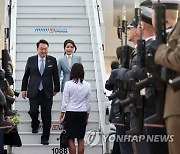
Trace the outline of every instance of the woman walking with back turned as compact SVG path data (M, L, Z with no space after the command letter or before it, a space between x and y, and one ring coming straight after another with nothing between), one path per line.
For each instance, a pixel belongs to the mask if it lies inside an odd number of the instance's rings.
M60 120L61 125L65 120L66 125L65 126L67 134L69 146L69 150L70 154L76 154L75 142L75 138L77 138L78 144L78 154L84 154L84 138L90 110L91 98L91 88L89 83L84 80L84 70L83 65L79 63L75 63L72 67L70 74L70 81L67 81L65 84L62 101Z

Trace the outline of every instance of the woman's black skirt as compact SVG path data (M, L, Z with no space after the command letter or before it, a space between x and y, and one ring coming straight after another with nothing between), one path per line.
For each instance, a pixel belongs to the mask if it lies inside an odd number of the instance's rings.
M67 136L69 139L73 139L75 138L79 139L83 139L85 135L86 127L87 112L77 112L67 111L65 115L65 120L66 124L65 129L66 127Z

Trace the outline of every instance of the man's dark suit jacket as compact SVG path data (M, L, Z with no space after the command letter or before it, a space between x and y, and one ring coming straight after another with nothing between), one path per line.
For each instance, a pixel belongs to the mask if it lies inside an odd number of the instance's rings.
M110 91L114 92L115 82L115 81L118 76L118 69L113 69L115 70L112 70L109 78L106 82L105 84L105 88ZM115 120L114 106L116 99L113 99L111 104L111 108L109 117L110 123L114 118Z
M60 85L58 73L57 63L56 58L53 57L48 55L47 57L46 55L46 60L44 72L42 75L40 74L38 66L38 55L36 55L28 58L26 66L24 75L23 77L21 91L27 91L27 97L30 98L35 98L39 88L40 82L42 79L43 88L47 97L51 100L53 96L53 92L59 92L60 90Z

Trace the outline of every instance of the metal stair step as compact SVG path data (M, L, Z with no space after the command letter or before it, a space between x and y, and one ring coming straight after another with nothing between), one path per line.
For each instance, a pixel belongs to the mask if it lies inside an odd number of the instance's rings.
M42 132L38 132L37 134L34 134L30 132L22 132L20 133L19 133L21 140L23 144L23 145L34 144L40 144L40 143ZM96 139L96 143L93 144L101 144L102 142L101 137L102 139L102 134L98 133L97 135L97 133L93 133L93 129L92 131L86 131L86 133L84 139L85 145L87 145L91 139L92 138ZM49 140L49 144L59 145L57 144L59 144L59 140L60 134L62 131L59 131L55 132L51 132ZM77 145L77 140L75 140L75 144ZM96 131L98 131L97 129Z
M42 7L34 6L35 10L34 8L33 10L31 6L18 6L17 12L18 14L25 13L43 13L47 14L47 12L52 13L85 13L85 7L83 6L74 6L69 4L68 6L56 6L52 7L50 6Z
M63 33L60 31L64 31L62 30L66 31L66 34L78 34L78 33L80 30L82 34L88 34L90 33L89 28L89 26L88 25L78 26L74 27L76 26L68 26L64 27L60 25L56 26L50 26L52 27L45 26L41 27L37 26L25 26L27 27L22 26L18 26L17 29L17 35L24 34L31 34L35 32L42 32L43 30L48 33L49 32L50 34L50 32L52 33L53 32L52 29L53 27L56 31L54 31L54 33L58 30L58 35L60 32Z
M51 40L53 42L57 41L60 38L64 40L66 40L70 35L71 37L71 39L74 40L78 37L78 40L82 42L90 42L90 34L72 34L74 35L65 34L61 35L61 36L57 34L53 34L49 35L47 34L43 34L45 36L43 37L47 39L45 40ZM39 34L35 34L37 33L35 31L34 34L35 32L34 36L33 34L29 35L25 34L27 35L22 35L22 34L18 37L17 38L17 42L20 43L33 43L38 41L36 40L40 40L42 37L42 33L41 35Z
M58 25L65 26L79 26L88 25L88 19L86 18L74 18L68 19L70 18L64 18L63 20L59 19L55 18L57 19L53 19L53 23L52 22L51 23L52 19L48 18L49 19L34 18L36 19L31 18L31 20L29 19L23 18L19 18L17 21L17 26L21 25L22 26L41 26L43 27L44 25L49 26L60 26ZM41 20L41 22L38 21ZM33 23L32 21L33 19Z
M22 100L22 98L20 99L21 98L17 99L16 98L15 105L16 109L18 109L18 111L23 110L28 110L29 108L29 103L28 99L26 100ZM60 111L61 100L59 99L57 100L55 100L53 101L52 110L56 110L59 109ZM91 110L98 110L98 107L97 100L93 99L95 100L92 99L91 108Z
M32 19L41 18L46 18L44 19L53 18L61 19L66 18L81 18L79 17L83 18L87 18L86 17L84 14L80 13L67 14L66 12L66 14L60 13L51 13L47 14L43 13L31 13L29 14L23 13L19 14L18 13L18 18L34 18Z
M85 4L83 0L77 0L75 1L73 0L64 1L60 0L62 1L58 0L52 0L54 1L45 0L41 1L43 0L36 1L38 0L25 1L27 0L18 0L18 6L24 6L39 7L44 7L48 6L46 7L52 6L50 7L63 6L84 6Z
M33 131L31 129L31 121L29 120L20 121L23 123L21 124L19 124L18 127L18 131L21 132L29 132ZM99 120L90 120L88 121L87 130L89 130L95 129L99 128ZM56 132L60 130L59 124L59 120L52 120L51 132ZM40 124L39 131L40 132L42 132L42 124Z
M85 79L87 77L96 79L95 78L95 76L93 72L95 72L91 69L86 69L85 67ZM22 78L24 74L24 69L22 70L17 69L16 72L18 73L15 75ZM20 87L16 87L16 90L19 91L20 91Z
M31 120L31 119L28 113L28 110L18 110L19 118L19 119L24 121L27 120ZM52 120L59 120L60 114L60 108L58 109L52 109ZM89 120L93 120L97 118L98 116L98 110L91 110L89 117ZM41 110L39 114L39 118L41 121L41 115L40 117L41 113Z
M87 79L85 80L91 84L91 88L94 89L96 88L96 84L94 79L89 80ZM17 87L21 87L22 82L22 78L20 79L16 79L16 85Z
M21 45L18 41L17 44L17 46L16 47L18 52L25 51L23 52L27 52L30 51L33 55L33 50L36 53L35 47L36 49L35 43L39 40L36 40L36 42L30 43L29 42L25 43L21 43ZM59 52L61 49L61 52L65 51L62 49L64 49L63 44L65 40L60 38L59 39L59 40L54 41L56 42L51 41L50 43L49 52L53 51L54 52ZM78 50L76 51L92 52L92 47L90 42L81 42L77 39L73 41L77 44L76 45Z

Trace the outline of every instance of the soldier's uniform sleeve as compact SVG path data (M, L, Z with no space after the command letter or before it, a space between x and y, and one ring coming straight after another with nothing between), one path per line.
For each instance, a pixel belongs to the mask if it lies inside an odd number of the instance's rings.
M168 42L169 45L167 45L163 44L159 46L158 50L156 52L155 57L155 61L156 63L166 67L174 70L179 72L180 70L180 20L179 20L176 26L171 34L170 34Z
M130 69L122 68L118 68L118 76L120 79L121 80L125 82L128 82L130 80L131 76L131 70Z
M177 46L173 51L172 48L170 46L164 45L160 45L160 46L156 52L155 57L155 61L156 63L171 69L175 70L179 72L180 70L180 39L178 39L178 43Z
M133 78L140 80L144 79L146 76L146 72L145 68L141 68L137 70L137 67L136 68L133 66L137 66L137 58L137 54L134 54L134 55L131 60L131 64L130 69L124 68L118 68L119 72L118 70L118 76L121 80L125 82L129 82L130 79Z

